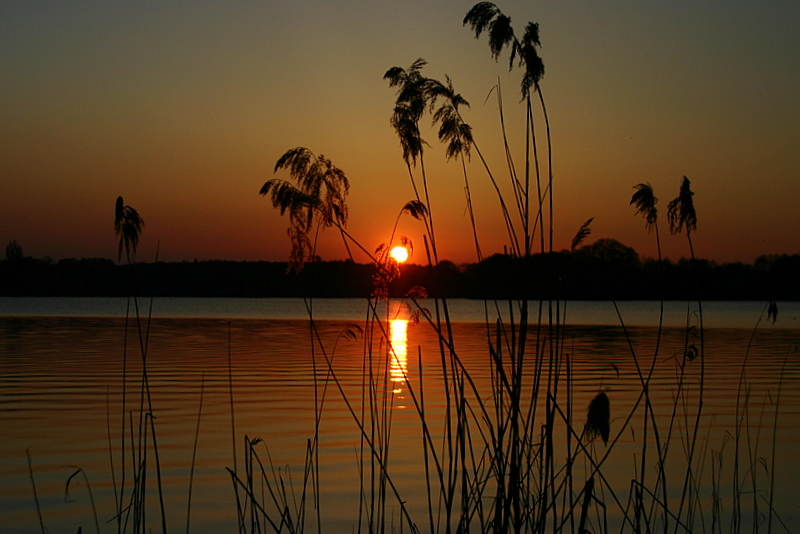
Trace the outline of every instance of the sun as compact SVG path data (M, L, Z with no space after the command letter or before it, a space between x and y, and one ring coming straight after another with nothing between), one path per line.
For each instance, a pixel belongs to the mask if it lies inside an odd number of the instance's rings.
M394 246L390 252L390 256L398 263L403 263L408 260L409 255L408 248L401 246Z

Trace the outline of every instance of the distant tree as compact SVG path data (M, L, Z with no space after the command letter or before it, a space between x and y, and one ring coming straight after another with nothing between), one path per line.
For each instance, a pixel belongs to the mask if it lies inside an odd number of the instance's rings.
M121 261L123 247L126 253L126 257L129 264L134 263L140 235L144 225L144 221L135 209L124 204L123 197L119 196L116 201L114 229L116 234L119 238L118 261Z
M754 268L758 270L769 271L773 266L781 257L781 255L775 254L770 254L768 255L764 255L757 257L754 263Z
M606 264L621 267L636 267L640 265L640 261L638 253L633 249L612 238L602 238L589 245L584 246L580 250L581 254L601 261Z
M21 247L17 241L12 239L6 246L6 259L8 262L19 261L24 257L23 252Z

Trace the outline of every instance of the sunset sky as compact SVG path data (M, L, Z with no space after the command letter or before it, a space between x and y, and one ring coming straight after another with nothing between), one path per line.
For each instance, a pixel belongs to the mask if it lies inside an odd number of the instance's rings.
M426 59L425 75L443 80L446 74L471 106L464 115L501 185L508 186L495 97L486 98L500 79L515 163L522 168L525 112L519 103L519 71L507 72L507 52L495 63L483 36L479 41L461 22L474 1L279 0L238 2L206 1L11 1L0 4L0 245L16 238L28 256L117 258L112 216L117 195L139 211L146 224L139 248L139 260L152 261L160 241L160 260L286 260L290 251L285 221L257 191L273 174L274 163L288 149L302 145L331 159L351 180L349 231L370 251L388 239L399 209L414 196L396 135L389 124L395 93L382 78L387 69ZM677 195L684 174L692 181L699 224L693 241L699 256L722 262L751 262L760 255L800 252L800 2L690 1L666 2L498 1L520 35L527 21L539 22L545 73L542 86L552 126L556 249L566 248L583 221L594 216L590 240L611 236L648 257L656 256L654 240L628 203L636 183L650 182L660 200L664 252L674 260L689 254L685 236L667 236L666 204ZM476 261L459 163L445 163L444 150L425 123L426 159L441 258L459 263ZM497 198L477 157L468 165L483 254L501 252L506 243ZM404 217L399 229L418 246L413 261L423 262L420 222ZM345 258L340 238L329 229L318 252L325 259Z

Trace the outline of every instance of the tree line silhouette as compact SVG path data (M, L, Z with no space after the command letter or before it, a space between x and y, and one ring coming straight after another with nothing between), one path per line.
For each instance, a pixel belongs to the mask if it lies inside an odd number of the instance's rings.
M480 262L458 266L444 259L435 266L405 264L400 266L400 275L389 283L388 296L403 297L413 291L433 297L467 298L620 299L685 300L698 293L708 300L800 300L800 254L761 256L752 264L737 263L719 264L711 261L682 259L678 261L641 259L635 250L613 239L600 239L576 250L531 255L528 259L498 253ZM109 259L64 259L57 261L25 257L17 244L0 264L0 296L126 296L132 291L145 296L267 297L367 297L374 293L375 265L343 261L309 261L298 271L290 270L288 262L222 261L169 262L118 264Z

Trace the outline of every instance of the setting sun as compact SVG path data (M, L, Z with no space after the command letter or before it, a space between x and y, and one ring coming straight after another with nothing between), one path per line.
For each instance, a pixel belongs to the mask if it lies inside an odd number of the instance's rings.
M402 246L396 246L391 249L390 256L398 263L402 263L406 261L409 257L409 253L407 248Z

